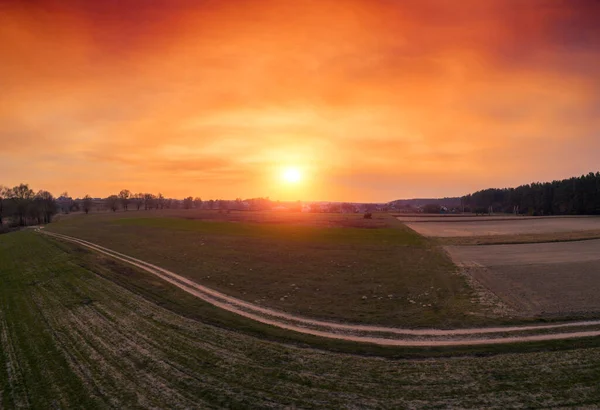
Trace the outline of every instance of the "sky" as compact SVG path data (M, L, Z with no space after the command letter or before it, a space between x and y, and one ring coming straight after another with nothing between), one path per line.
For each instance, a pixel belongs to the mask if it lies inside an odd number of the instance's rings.
M0 1L0 184L12 186L21 182L58 194L106 196L124 189L176 197L199 196L205 199L267 196L283 200L388 201L400 198L457 196L488 187L504 187L576 176L600 169L600 0L450 0L180 1L176 0L120 1ZM287 182L280 176L292 167L303 175L299 182Z

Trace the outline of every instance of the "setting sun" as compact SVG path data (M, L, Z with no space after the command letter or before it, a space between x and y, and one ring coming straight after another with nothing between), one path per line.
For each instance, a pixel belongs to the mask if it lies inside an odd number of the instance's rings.
M298 168L288 168L283 171L281 176L284 181L288 183L297 183L302 179L302 175Z

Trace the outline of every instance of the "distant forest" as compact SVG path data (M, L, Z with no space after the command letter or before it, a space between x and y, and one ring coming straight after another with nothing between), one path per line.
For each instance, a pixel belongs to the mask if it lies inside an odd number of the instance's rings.
M535 215L555 215L600 214L600 172L599 172L557 181L542 183L534 183L513 188L495 189L486 189L462 197L462 201L465 211L480 212L488 212L491 206L491 212L499 212Z

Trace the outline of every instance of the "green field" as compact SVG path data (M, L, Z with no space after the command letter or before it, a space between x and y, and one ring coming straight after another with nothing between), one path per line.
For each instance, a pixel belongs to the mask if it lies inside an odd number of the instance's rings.
M462 357L412 360L369 357L296 347L256 337L259 333L271 333L270 329L251 330L249 324L207 305L150 275L102 258L98 255L30 232L0 235L0 408L121 408L128 407L198 408L215 407L244 408L295 406L305 408L493 407L502 408L518 405L526 407L575 406L590 407L600 402L600 348L506 354L489 357Z
M252 303L306 316L330 320L414 327L432 327L449 328L503 323L510 319L496 316L481 303L445 253L431 242L412 231L391 216L378 214L374 220L364 220L357 215L292 214L287 221L284 216L252 213L223 214L180 211L172 214L157 212L126 212L111 214L70 216L48 226L48 230L85 239L174 271L199 283Z

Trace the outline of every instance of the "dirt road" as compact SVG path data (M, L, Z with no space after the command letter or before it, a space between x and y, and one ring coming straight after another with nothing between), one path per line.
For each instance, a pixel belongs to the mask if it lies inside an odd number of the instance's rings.
M321 337L390 346L417 346L424 347L481 345L591 337L600 336L600 320L596 320L537 326L521 326L486 328L445 330L437 329L407 329L345 324L313 320L265 308L231 297L198 284L173 272L84 240L41 230L45 234L52 237L74 243L120 261L130 264L159 277L187 292L213 305L228 311L259 322L292 331Z

